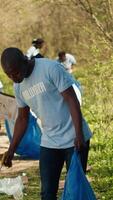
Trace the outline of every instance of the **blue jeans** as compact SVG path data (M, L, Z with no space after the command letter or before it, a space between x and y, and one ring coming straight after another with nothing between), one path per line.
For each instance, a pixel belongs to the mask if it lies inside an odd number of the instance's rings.
M71 160L72 155L74 151L74 147L69 148L65 149L53 149L42 147L41 146L40 153L40 167L41 185L41 200L57 200L57 194L59 182L60 176L64 163L65 162L66 162L66 166L67 170L68 170ZM84 156L83 154L82 158L82 162L85 162L86 158L84 159L83 160ZM80 156L81 158L81 155ZM86 167L86 164L85 165Z

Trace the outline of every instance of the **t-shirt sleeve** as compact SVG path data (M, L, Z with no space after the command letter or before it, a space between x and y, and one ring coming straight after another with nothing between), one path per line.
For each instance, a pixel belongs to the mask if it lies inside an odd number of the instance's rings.
M26 107L27 106L24 101L21 95L19 87L19 84L14 84L14 91L16 100L18 107Z
M70 87L71 87L74 82L74 81L71 75L67 72L66 71L60 63L56 62L56 64L51 67L49 73L50 79L57 88L60 93L64 91Z

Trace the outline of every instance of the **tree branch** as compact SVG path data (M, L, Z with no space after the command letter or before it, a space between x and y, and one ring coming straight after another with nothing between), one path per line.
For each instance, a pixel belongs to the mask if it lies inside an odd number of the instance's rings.
M111 42L113 47L113 39L107 31L106 32L102 24L95 15L93 11L92 6L89 0L85 0L85 1L84 3L82 0L77 0L79 4L80 5L81 5L85 12L87 12L90 16L90 17L94 22L99 29L100 29L104 36L106 40L110 42L111 45ZM85 3L85 2L87 3L87 7ZM107 0L109 1L111 0Z
M111 19L112 21L113 19L113 14L112 9L111 0L107 0L108 2L108 8Z

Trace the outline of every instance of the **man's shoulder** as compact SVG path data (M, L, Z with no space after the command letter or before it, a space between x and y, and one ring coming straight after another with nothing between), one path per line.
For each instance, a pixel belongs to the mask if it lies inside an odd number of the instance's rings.
M66 53L66 57L69 58L74 58L74 56L72 54Z
M67 61L73 63L71 64L76 64L76 60L74 56L72 54L68 54L67 52L66 57Z
M36 58L36 64L38 65L42 65L47 67L48 66L49 67L54 66L59 64L59 62L58 61L47 58Z

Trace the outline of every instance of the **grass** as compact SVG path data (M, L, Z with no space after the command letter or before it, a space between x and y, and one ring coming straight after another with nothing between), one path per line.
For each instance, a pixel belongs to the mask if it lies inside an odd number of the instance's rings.
M33 168L31 169L23 171L27 174L28 179L28 183L29 184L25 185L24 192L24 196L23 200L39 200L40 198L40 178L39 169L35 168ZM12 200L12 196L9 196L5 194L0 194L0 200ZM64 177L66 173L65 167L62 172L61 180ZM60 198L62 193L62 190L59 190L58 196L60 200ZM21 171L20 173L13 174L12 177L17 177L15 176L21 175ZM8 177L11 177L11 175L8 175Z
M93 133L93 137L91 141L91 144L89 156L89 163L92 167L91 172L87 175L95 192L98 200L112 200L113 198L113 140L112 132L113 126L113 108L112 104L113 94L112 90L113 82L113 65L112 60L110 63L100 64L86 68L80 68L75 71L75 76L81 83L83 87L83 102L82 111L85 117L88 122ZM24 190L24 200L40 200L40 180L39 171L35 167L26 171L29 179L29 183ZM6 77L6 76L0 73L0 77L4 84L4 90L5 92L13 94L12 88L12 84ZM0 200L9 200L13 198L6 195L0 194ZM65 167L61 177L61 178L65 176ZM60 197L62 191L59 191L59 199ZM13 174L17 176L19 174Z
M93 132L93 137L91 141L91 147L89 155L89 163L91 164L92 168L91 172L90 172L89 176L92 180L91 183L97 195L98 199L99 200L105 199L106 200L112 200L113 198L113 158L112 159L113 151L113 138L112 134L113 122L113 108L112 104L113 94L112 90L113 80L113 63L111 62L101 65L103 64L98 64L92 67L90 67L86 69L82 69L77 72L77 76L81 82L84 87L84 93L83 108L82 108L84 115L88 122Z

